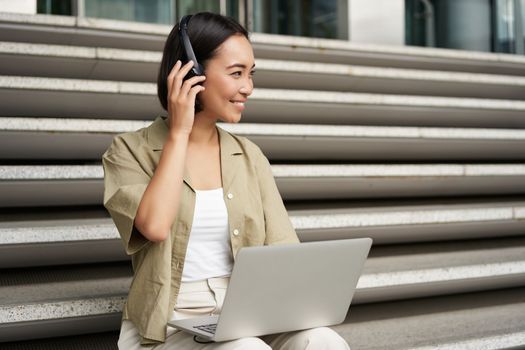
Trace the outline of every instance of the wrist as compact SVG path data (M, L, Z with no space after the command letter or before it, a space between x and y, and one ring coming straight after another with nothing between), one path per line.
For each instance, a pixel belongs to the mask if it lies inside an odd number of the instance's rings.
M190 134L190 132L182 131L170 131L168 135L168 140L173 141L180 141L189 140Z
M187 145L189 141L189 134L184 132L170 132L168 135L167 139L165 141L164 147L179 147Z

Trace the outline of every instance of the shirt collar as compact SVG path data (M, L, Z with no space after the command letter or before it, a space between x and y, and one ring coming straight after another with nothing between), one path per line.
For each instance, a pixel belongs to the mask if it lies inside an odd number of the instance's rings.
M223 189L224 193L227 193L235 175L241 157L237 157L244 153L239 141L230 133L216 125L219 135L221 166ZM162 116L158 116L154 121L147 129L147 142L154 151L162 151L165 141L168 136L169 130L167 119L163 118ZM194 191L187 168L185 167L183 178L190 188Z

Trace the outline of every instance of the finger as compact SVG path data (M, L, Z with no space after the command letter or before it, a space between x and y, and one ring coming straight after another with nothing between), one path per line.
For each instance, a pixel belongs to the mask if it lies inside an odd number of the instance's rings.
M181 86L183 82L184 77L186 76L193 65L193 61L189 61L176 73L175 78L173 83L174 85L173 91L174 89L175 96L178 96L180 91Z
M182 78L185 77L190 70L193 66L193 62L194 61L190 60L183 66L181 68L177 73L176 75L177 77L181 76Z
M189 100L194 104L195 103L196 95L200 92L205 90L205 87L204 87L200 85L197 85L190 89L188 96Z
M181 62L182 61L178 60L177 61L173 67L172 68L167 78L167 80L168 96L169 96L173 86L173 82L176 74L180 68L181 64Z
M179 70L182 63L180 60L177 60L170 71L168 78L173 78L177 72Z
M191 88L198 83L201 82L205 81L206 77L204 75L202 76L196 76L189 79L184 82L181 89L179 93L182 96L186 96Z

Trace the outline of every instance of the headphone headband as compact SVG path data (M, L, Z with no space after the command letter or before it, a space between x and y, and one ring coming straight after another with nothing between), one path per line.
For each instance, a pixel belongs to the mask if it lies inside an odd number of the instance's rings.
M186 15L182 17L179 23L179 30L180 38L182 42L186 56L187 61L192 60L194 64L191 70L195 75L203 75L204 73L202 66L198 62L195 55L187 32L188 24L189 20L191 19L192 15Z

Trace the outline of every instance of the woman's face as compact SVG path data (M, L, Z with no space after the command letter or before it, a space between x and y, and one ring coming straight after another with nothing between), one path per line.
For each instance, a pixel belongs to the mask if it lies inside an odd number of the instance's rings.
M203 109L198 115L204 115L219 119L228 123L236 123L240 121L242 112L245 108L244 104L253 91L253 84L252 77L254 70L254 56L252 47L249 41L242 35L233 35L220 45L215 56L206 63L205 68L206 79L203 84L206 89L198 94Z

